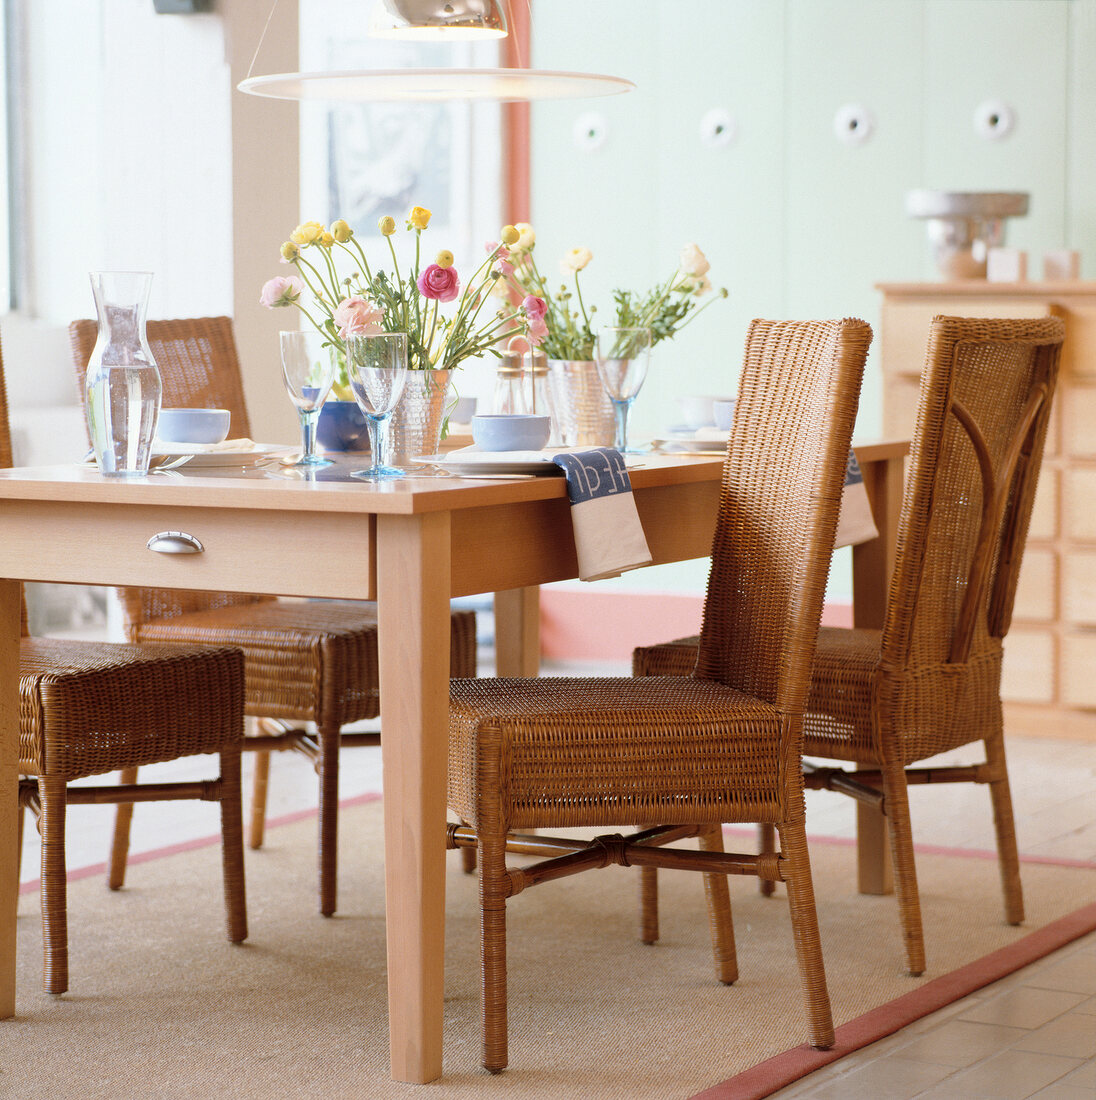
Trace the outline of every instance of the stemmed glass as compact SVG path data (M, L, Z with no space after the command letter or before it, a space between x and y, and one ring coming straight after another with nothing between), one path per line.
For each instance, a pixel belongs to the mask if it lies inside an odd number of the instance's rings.
M365 417L369 435L372 463L369 469L353 472L352 476L370 481L402 476L405 471L387 465L389 420L403 393L407 376L407 335L403 333L383 333L375 335L350 335L347 339L348 370L351 387L358 405Z
M296 462L287 465L314 468L331 465L332 461L315 453L316 422L333 383L336 367L335 350L320 333L308 331L285 331L280 333L280 348L285 386L300 418L302 441L302 454Z
M622 453L639 453L629 450L627 436L630 409L645 379L648 369L651 344L651 330L644 327L611 327L600 330L597 336L596 365L601 382L613 405L615 417L614 447Z

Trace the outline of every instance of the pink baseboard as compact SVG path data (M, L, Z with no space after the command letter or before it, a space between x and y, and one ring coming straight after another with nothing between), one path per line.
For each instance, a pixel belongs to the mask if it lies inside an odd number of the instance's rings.
M572 660L629 660L634 646L654 644L697 633L701 622L703 599L701 595L611 590L601 592L547 587L540 592L541 657ZM822 623L834 626L850 626L852 621L851 604L834 602L825 604Z

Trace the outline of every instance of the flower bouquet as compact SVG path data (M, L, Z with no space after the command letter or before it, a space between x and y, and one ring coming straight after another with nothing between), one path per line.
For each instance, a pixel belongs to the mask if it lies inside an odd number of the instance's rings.
M416 205L407 217L406 230L414 235L414 259L401 266L393 240L398 225L392 216L382 217L378 224L391 253L392 271L372 267L350 224L340 218L327 227L313 220L299 225L281 247L282 263L293 265L297 274L272 278L262 288L260 303L269 308L294 306L339 350L341 364L333 391L341 399L351 399L345 359L347 335L405 331L408 337L408 367L414 371L449 370L482 353L501 354L495 346L520 334L534 346L546 337L545 303L533 295L523 295L516 303L490 293L507 268L510 247L519 244L520 234L513 226L503 227L499 242L488 246L487 254L463 286L450 251L440 250L432 263L421 266L421 237L429 224L432 212Z

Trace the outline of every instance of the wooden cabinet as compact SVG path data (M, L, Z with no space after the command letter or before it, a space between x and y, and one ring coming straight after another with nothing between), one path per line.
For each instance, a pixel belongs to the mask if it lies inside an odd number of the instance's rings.
M1060 376L1010 632L1006 640L1002 690L1009 730L1096 739L1096 282L1052 282L996 283L973 281L944 283L882 284L881 357L884 380L884 433L911 435L915 422L920 377L930 321L934 315L1019 317L1060 316L1067 328Z

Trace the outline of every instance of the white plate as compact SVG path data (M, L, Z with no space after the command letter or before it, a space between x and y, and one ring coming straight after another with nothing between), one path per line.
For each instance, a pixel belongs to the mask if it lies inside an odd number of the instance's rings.
M561 468L551 461L551 457L560 451L482 452L464 449L456 451L415 457L413 461L434 465L452 474L469 477L508 474L541 475L562 475Z
M717 438L705 439L674 437L672 438L657 438L652 441L652 446L656 452L667 453L688 453L708 455L724 455L726 450L726 441Z
M153 447L153 456L159 463L164 464L178 460L179 468L218 467L245 467L264 462L279 454L285 453L289 448L282 445L264 444L255 444L250 448L236 451L228 450L201 450L199 445L188 445L157 443Z

